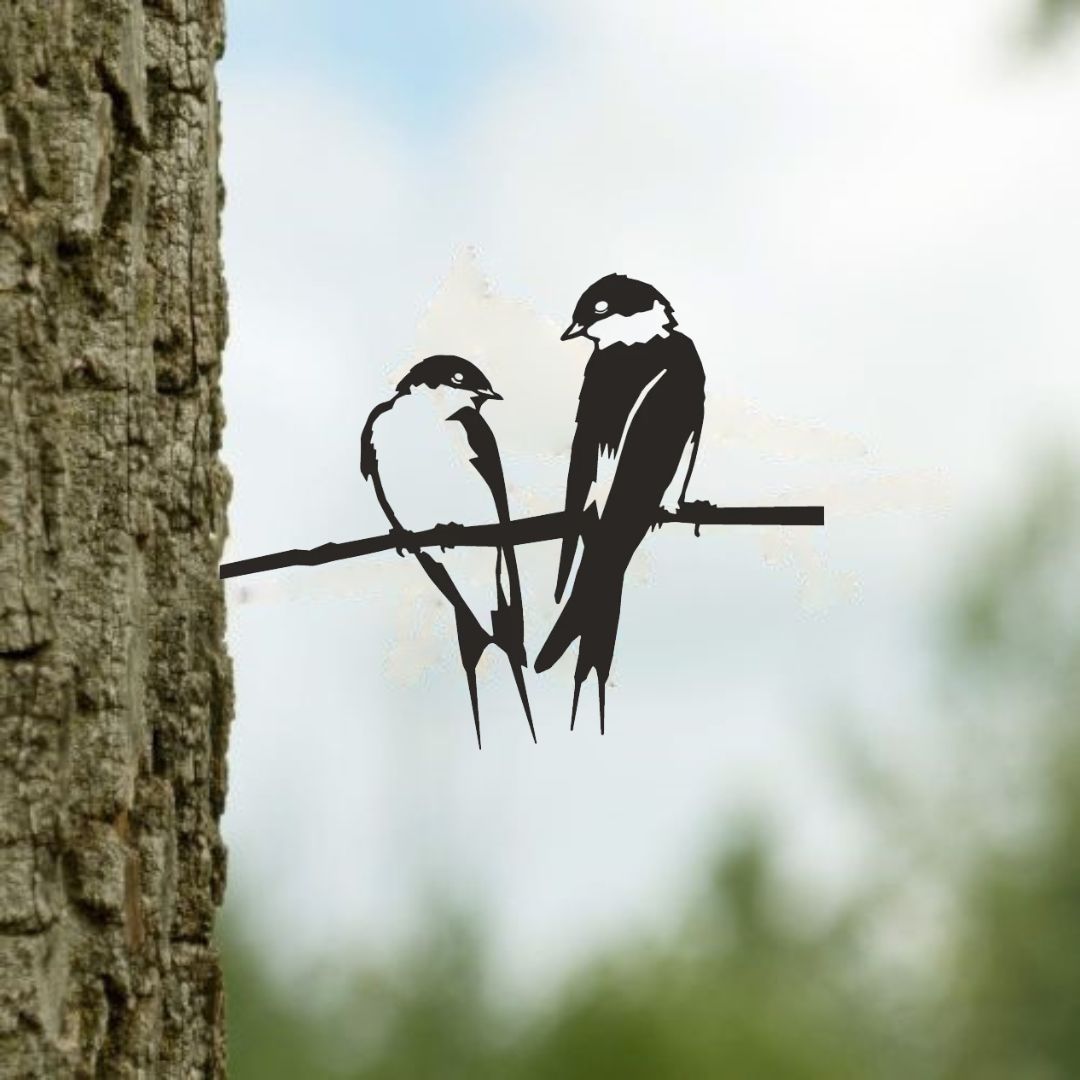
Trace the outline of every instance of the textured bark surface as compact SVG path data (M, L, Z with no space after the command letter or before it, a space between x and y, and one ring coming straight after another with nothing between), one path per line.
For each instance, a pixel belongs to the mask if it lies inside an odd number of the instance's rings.
M222 987L210 929L223 886L224 854L217 827L225 790L224 758L231 703L230 673L223 649L223 597L216 571L224 535L228 479L217 457L223 419L217 381L226 320L218 250L217 102L213 68L222 46L222 5L214 0L0 0L0 1077L203 1077L223 1074Z

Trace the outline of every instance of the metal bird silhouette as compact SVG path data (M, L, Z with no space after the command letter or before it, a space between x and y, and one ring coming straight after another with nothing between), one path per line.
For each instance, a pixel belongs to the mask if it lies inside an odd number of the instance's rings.
M362 435L362 474L373 483L378 502L393 528L415 532L450 523L469 525L510 522L504 474L495 437L479 410L486 401L501 399L479 368L459 356L437 355L418 362L398 385L394 397L373 408ZM489 644L495 643L507 656L534 743L536 738L524 677L527 661L524 646L524 624L519 573L514 548L508 540L491 549L442 549L438 552L417 549L414 553L424 571L454 609L461 662L466 674L478 746L482 745L476 676L478 662Z
M704 370L692 340L678 331L671 305L651 284L613 273L592 284L581 296L563 340L585 336L595 344L582 381L564 503L569 524L561 548L555 597L560 602L568 582L580 539L583 551L571 592L534 664L538 673L550 668L575 640L579 640L570 728L574 726L582 684L593 670L597 676L601 733L604 729L605 689L616 642L624 576L634 552L656 520L660 507L683 504L698 450L704 415Z

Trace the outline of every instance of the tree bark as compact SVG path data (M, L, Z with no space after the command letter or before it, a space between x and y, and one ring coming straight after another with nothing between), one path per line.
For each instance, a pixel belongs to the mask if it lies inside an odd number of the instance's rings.
M218 458L223 417L217 379L226 318L218 245L217 99L213 68L224 42L221 0L0 0L0 1077L204 1077L224 1074L222 983L210 932L224 883L224 851L217 828L225 793L225 748L231 712L231 677L223 645L224 600L217 576L230 482Z

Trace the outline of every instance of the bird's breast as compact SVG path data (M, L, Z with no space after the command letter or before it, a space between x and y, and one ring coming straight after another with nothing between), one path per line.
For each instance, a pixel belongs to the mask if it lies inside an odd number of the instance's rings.
M620 445L627 423L643 392L664 369L662 351L653 343L634 345L617 345L597 352L590 362L582 389L579 424L587 424L601 449L614 453Z
M414 396L406 396L375 422L372 435L380 481L388 503L402 527L415 531L452 521L461 524L482 524L497 521L497 509L490 491L473 464L473 452L461 423L443 418L424 401Z
M385 498L394 517L404 529L416 532L452 522L463 525L488 524L498 521L498 508L485 480L472 464L473 452L461 422L446 419L428 402L403 397L374 422L371 441L376 455L376 467ZM499 591L508 596L509 586L505 578L505 564L496 548L465 547L450 550L428 549L427 554L447 571L459 594L485 630L491 630L491 612L498 607Z

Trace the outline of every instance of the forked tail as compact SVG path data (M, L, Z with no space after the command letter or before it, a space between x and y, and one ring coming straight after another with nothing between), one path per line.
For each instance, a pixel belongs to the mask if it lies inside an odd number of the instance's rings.
M569 596L535 662L535 671L543 672L555 664L575 640L580 640L575 675L575 687L572 727L581 685L594 670L600 687L601 723L603 729L603 688L609 675L617 634L625 566L618 558L601 565L586 552Z

